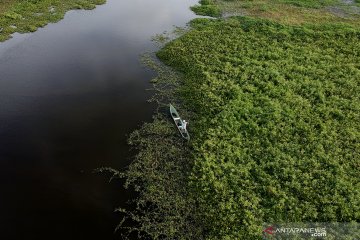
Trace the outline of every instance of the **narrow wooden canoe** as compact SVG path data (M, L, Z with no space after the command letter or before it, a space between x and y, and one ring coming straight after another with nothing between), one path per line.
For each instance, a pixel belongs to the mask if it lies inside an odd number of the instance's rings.
M180 132L182 137L187 140L189 141L190 140L190 136L186 128L184 130L183 127L184 123L183 122L175 108L170 104L170 111L171 117L172 117L174 121L176 126Z

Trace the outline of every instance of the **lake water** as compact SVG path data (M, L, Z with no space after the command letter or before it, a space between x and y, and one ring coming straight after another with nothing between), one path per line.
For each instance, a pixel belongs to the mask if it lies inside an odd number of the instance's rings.
M113 231L121 217L113 212L114 208L125 205L131 194L122 189L121 182L115 181L109 184L107 175L92 173L95 168L106 166L123 169L129 164L130 159L129 148L126 143L127 135L146 121L150 121L154 106L146 102L152 92L145 90L150 87L149 80L156 74L141 64L139 60L142 53L156 50L156 46L151 42L151 37L159 33L173 30L173 25L183 26L195 16L188 8L198 0L109 0L106 4L99 6L94 10L88 11L81 10L68 12L63 20L29 34L15 34L13 39L0 44L0 239L11 240L97 239L121 239Z

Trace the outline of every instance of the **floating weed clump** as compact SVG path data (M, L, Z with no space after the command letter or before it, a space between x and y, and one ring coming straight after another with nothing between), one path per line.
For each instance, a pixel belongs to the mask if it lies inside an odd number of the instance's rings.
M64 14L71 9L93 9L96 5L105 3L106 0L65 0L61 1L55 0L29 1L12 0L0 6L0 41L4 41L10 38L12 34L16 32L23 33L36 31L39 27L43 27L50 22L56 22L63 18ZM16 24L16 28L11 27Z
M198 15L208 16L215 17L220 17L221 15L221 11L219 7L215 4L215 0L201 0L199 5L192 6L191 9L193 11Z
M204 230L200 224L195 198L189 190L189 175L193 166L193 159L191 153L191 145L181 137L169 114L169 102L174 104L186 119L191 119L191 114L181 106L180 94L178 90L182 80L181 75L160 62L151 54L144 54L141 62L158 73L154 81L153 87L154 95L149 101L156 102L158 107L152 123L145 123L142 127L131 134L128 141L131 146L136 150L137 154L127 170L121 172L108 168L103 168L99 170L109 172L114 176L126 179L125 188L135 189L138 193L137 197L132 201L134 207L130 209L120 208L116 210L122 214L123 218L117 228L122 230L123 238L126 239L133 234L137 234L138 239L200 239L204 239ZM136 223L134 227L127 227L129 222Z
M151 236L152 239L175 239L180 236L184 239L202 239L201 227L197 223L196 205L194 200L188 190L188 182L189 176L185 173L190 173L192 162L189 151L189 147L178 135L174 124L162 115L156 117L152 123L145 124L140 130L136 131L130 136L129 143L140 151L126 173L127 177L127 185L133 186L139 190L139 196L136 200L136 210L129 215L127 211L121 210L125 213L125 217L129 217L139 223L139 227L136 230L140 233L145 233L141 236Z

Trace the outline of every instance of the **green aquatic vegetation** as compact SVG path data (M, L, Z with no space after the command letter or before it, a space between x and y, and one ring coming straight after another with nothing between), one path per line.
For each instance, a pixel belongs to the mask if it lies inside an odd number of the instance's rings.
M198 15L208 16L217 17L221 16L221 12L219 8L217 6L213 5L194 5L196 6L192 6L191 9L193 11Z
M187 119L191 119L191 113L180 106L178 89L181 83L182 75L174 71L160 62L151 54L144 54L141 59L143 64L157 72L157 77L152 80L154 96L148 101L157 103L158 108L151 123L146 123L139 129L133 132L129 138L129 143L137 153L129 167L123 171L119 171L109 168L100 168L100 172L110 172L113 178L124 178L126 181L124 186L138 192L137 197L132 201L131 208L124 209L120 208L116 210L124 216L117 228L122 234L122 239L127 239L137 233L137 239L186 239L191 240L196 239L200 240L204 239L204 230L198 217L202 217L197 212L196 198L188 192L189 182L189 175L193 166L193 160L189 143L182 139L169 113L169 102L175 105L181 116ZM175 34L179 31L185 31L177 28ZM130 221L133 227L127 227Z
M119 209L125 216L124 221L128 218L140 224L135 230L138 232L140 238L148 239L149 235L153 239L173 239L177 239L180 235L182 239L202 239L201 226L197 225L196 213L196 205L194 200L188 191L188 176L184 173L190 173L191 165L192 167L189 149L184 141L179 141L177 132L174 130L175 126L164 115L159 114L152 123L144 124L142 128L132 133L128 142L140 151L126 173L127 180L125 186L132 186L139 192L139 196L136 200L136 210L130 212L123 209Z
M277 0L277 2L282 3L289 4L300 7L313 8L322 8L320 7L335 5L340 3L340 1L336 0L327 0L323 1L313 0Z
M276 21L280 23L301 25L304 24L316 24L337 23L341 22L359 26L360 24L360 18L358 9L356 9L356 3L346 3L341 0L328 0L324 1L312 0L295 1L291 0L253 0L249 1L237 0L216 0L216 3L221 11L227 15L253 16Z
M61 1L57 0L37 0L27 1L13 0L8 2L0 4L0 41L4 41L10 38L12 34L16 32L23 33L36 31L39 27L43 27L50 22L56 22L63 18L66 12L72 9L93 9L96 5L105 3L106 0L65 0Z
M156 55L163 61L182 74L177 74L167 68L158 68L153 60L146 63L158 72L159 76L153 80L156 91L152 100L161 106L153 123L146 124L131 136L130 143L137 147L138 153L134 161L122 176L128 179L126 186L132 186L139 191L140 197L135 200L136 211L120 210L124 215L138 223L138 227L129 230L140 232L143 238L168 239L260 239L262 232L262 223L267 222L344 222L348 221L359 222L360 218L359 168L360 144L360 130L357 123L360 119L359 84L360 75L359 48L360 31L355 20L348 21L330 14L322 8L336 2L325 1L319 5L319 1L302 1L296 6L289 1L225 1L201 1L203 6L216 5L223 10L223 2L230 6L246 6L247 14L275 20L232 17L218 20L198 19L191 22L191 30L172 42L166 35L153 39L166 46ZM192 139L189 145L182 142L166 111L168 102L175 102L181 111L191 123L190 128ZM278 24L286 22L294 25Z
M133 200L133 207L131 211L127 209L118 208L116 211L122 213L123 218L116 230L122 229L122 239L127 239L135 231L139 239L165 239L164 236L168 239L177 239L180 235L182 239L202 239L201 234L201 228L196 224L195 201L191 198L187 191L187 182L188 176L183 173L190 172L191 161L189 161L189 150L184 141L179 141L174 133L174 126L163 114L156 115L153 122L144 124L141 128L133 132L129 139L129 144L138 150L138 154L127 171L122 172L109 168L102 168L98 170L101 172L109 172L113 174L112 178L126 178L125 187L133 189L138 193L137 197ZM139 223L128 230L126 225L128 221Z
M359 97L360 65L360 30L348 25L287 26L269 21L249 18L230 18L226 20L195 19L191 24L194 29L166 45L158 54L160 59L185 75L179 88L185 107L194 113L191 127L194 165L191 171L188 190L196 198L197 209L208 239L259 239L262 222L301 222L310 221L327 222L336 221L343 222L360 220L359 164L360 148L360 101Z
M191 9L193 11L198 15L209 16L213 17L217 17L221 16L221 11L219 7L215 4L215 0L201 0L199 5L192 6Z

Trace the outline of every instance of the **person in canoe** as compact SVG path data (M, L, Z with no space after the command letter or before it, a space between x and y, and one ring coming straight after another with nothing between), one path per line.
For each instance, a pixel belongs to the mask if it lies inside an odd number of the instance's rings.
M182 124L181 125L179 121L179 128L183 131L185 132L187 129L186 128L188 124L189 123L185 120L182 120Z
M187 126L189 123L185 120L181 119L175 108L170 104L170 113L174 121L176 126L180 132L182 137L187 140L188 140L189 142L190 138L189 134L187 130Z

